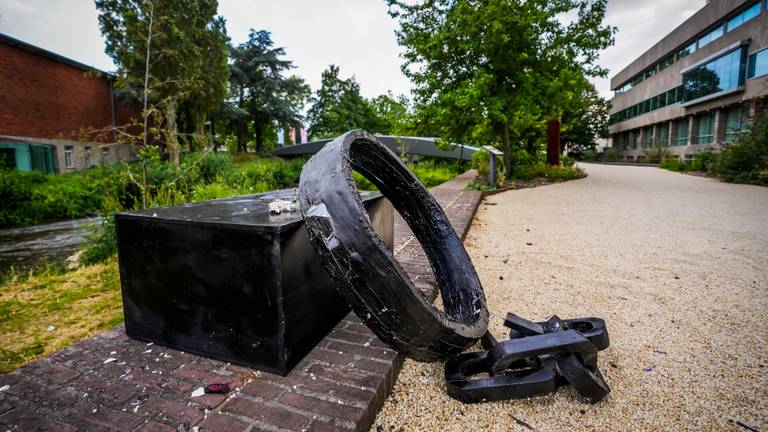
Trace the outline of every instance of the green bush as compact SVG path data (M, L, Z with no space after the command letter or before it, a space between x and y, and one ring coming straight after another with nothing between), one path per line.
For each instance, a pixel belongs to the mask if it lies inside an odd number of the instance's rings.
M515 167L512 174L512 179L523 180L530 180L539 177L560 181L577 179L585 176L584 171L580 167L554 166L547 165L540 161L533 164Z
M86 242L79 260L82 265L91 265L106 260L115 254L117 250L115 223L114 214L113 216L104 217L101 224L92 227L91 232L86 237Z
M586 149L582 155L582 160L588 162L592 162L597 160L598 156L597 152L593 149Z
M571 167L575 165L575 161L570 157L564 154L562 154L560 160L562 165L566 167Z
M738 141L725 147L712 167L712 171L726 181L740 183L747 183L768 186L768 112L755 119L750 132L740 137Z
M647 163L659 164L662 160L670 158L670 151L665 147L657 146L652 148L644 150L644 153Z
M604 149L602 157L602 161L607 162L616 162L620 160L620 157L617 150L611 147Z
M690 165L691 170L696 171L700 171L708 173L712 172L713 169L717 162L719 158L719 154L715 153L708 149L700 153L694 155Z
M684 172L690 170L689 166L683 161L679 158L674 156L670 156L659 162L659 167L665 169L678 172Z

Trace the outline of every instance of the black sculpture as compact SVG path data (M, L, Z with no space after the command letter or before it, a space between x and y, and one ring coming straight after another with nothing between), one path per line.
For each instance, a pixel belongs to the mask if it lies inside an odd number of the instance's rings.
M326 145L303 167L299 187L299 204L314 248L345 299L360 318L380 339L398 351L417 360L428 361L463 351L481 337L487 331L488 317L483 290L469 257L441 207L395 154L366 131L349 131ZM445 312L438 310L415 286L373 229L355 187L353 168L376 185L408 224L426 253L440 288Z

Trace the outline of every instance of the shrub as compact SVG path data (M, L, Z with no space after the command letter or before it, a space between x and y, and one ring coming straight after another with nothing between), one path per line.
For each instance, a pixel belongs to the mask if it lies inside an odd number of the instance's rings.
M647 163L651 163L656 164L660 163L661 161L670 157L670 153L668 149L664 147L657 146L652 148L644 150L645 159Z
M232 171L235 166L230 155L226 153L209 153L204 155L196 154L189 155L185 160L185 163L194 163L198 160L196 167L201 181L207 184L209 184L220 178L224 178Z
M592 162L597 160L598 156L597 152L593 149L586 149L582 155L582 160L588 162Z
M698 153L694 155L690 165L691 170L698 171L706 172L708 173L712 171L718 160L719 154L715 153L708 149L702 152Z
M755 184L768 186L768 113L764 113L756 119L750 132L740 137L738 141L725 147L713 165L713 172L725 180L730 182Z
M547 166L544 162L540 161L533 164L521 166L516 166L512 174L512 179L523 180L530 180L538 177L542 177L557 181L571 180L581 178L585 176L584 171L580 168L576 167L556 166Z
M575 161L570 157L565 154L561 156L560 160L562 165L566 167L571 167L575 165Z
M112 256L117 252L115 221L114 215L102 218L102 224L93 226L91 232L86 237L86 242L79 260L82 265L91 265L106 260Z
M617 150L611 147L607 148L603 151L602 161L606 162L616 162L620 160L620 157Z
M683 161L677 157L671 156L664 159L659 163L659 167L665 169L678 172L683 172L689 170L688 165Z

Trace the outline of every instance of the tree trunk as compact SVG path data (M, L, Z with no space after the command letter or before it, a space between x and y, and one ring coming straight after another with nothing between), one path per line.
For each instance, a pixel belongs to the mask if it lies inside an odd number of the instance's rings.
M172 166L175 171L179 171L179 158L180 152L177 133L176 113L177 103L175 98L171 97L166 101L165 106L166 128L166 144Z
M505 174L505 178L511 178L513 169L512 164L512 159L510 142L508 121L507 123L506 119L502 124L502 140L504 156Z
M212 117L210 121L211 121L211 140L214 152L218 151L218 144L216 140L216 132L214 118Z
M527 145L526 150L530 156L537 157L536 140L534 136L529 136L527 140Z
M255 150L258 154L261 151L263 143L262 141L263 139L262 134L263 136L263 127L258 121L254 121L255 141Z
M208 138L205 132L205 125L206 117L205 113L195 113L194 119L195 125L195 130L193 139L195 150L205 150L208 146Z
M245 139L243 127L243 123L242 122L238 122L236 127L237 141L237 151L240 152L245 153L246 151Z

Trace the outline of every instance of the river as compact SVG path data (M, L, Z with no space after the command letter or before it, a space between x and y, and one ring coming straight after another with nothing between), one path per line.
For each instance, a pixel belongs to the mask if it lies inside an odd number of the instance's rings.
M83 242L88 231L88 226L99 223L100 217L87 218L22 227L0 229L0 276L7 274L12 268L16 271L24 271L46 262L50 263L63 261L77 251Z

